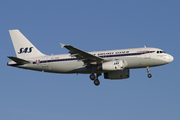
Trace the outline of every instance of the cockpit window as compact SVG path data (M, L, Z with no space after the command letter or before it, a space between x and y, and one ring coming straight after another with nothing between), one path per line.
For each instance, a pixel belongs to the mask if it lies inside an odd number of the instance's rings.
M163 51L157 51L158 55L160 53L166 53Z

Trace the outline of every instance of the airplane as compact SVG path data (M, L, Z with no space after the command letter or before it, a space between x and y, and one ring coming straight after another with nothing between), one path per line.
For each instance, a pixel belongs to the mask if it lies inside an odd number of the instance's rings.
M6 64L9 66L38 71L54 73L63 73L70 74L74 73L79 74L90 74L90 79L93 80L95 85L97 86L101 83L97 78L103 74L104 74L104 79L118 80L125 79L130 77L130 69L143 68L147 68L148 77L151 78L152 76L150 73L150 67L161 66L169 63L174 60L173 56L164 52L163 50L156 48L147 47L145 46L141 48L123 49L103 51L87 52L84 51L70 45L65 45L61 43L61 47L69 50L69 54L51 55L46 55L42 53L18 30L16 29L14 30L9 30L12 41L17 57L9 56L7 57L12 60Z

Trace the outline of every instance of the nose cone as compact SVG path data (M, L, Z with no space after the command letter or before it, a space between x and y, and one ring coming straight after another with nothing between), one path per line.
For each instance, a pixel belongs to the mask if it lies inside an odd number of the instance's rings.
M172 55L168 55L167 58L167 59L169 63L173 61L174 59Z
M170 61L171 63L174 59L174 57L170 55Z

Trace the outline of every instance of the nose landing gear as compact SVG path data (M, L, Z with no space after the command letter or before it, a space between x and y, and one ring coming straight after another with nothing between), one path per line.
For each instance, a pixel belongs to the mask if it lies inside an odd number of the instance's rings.
M151 78L152 76L150 73L150 69L148 65L146 68L148 73L148 77Z
M151 78L153 76L150 74L148 74L148 77Z

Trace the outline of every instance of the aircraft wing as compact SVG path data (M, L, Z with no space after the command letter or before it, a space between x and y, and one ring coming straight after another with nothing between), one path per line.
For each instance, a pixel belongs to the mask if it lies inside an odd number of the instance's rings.
M91 63L92 65L94 61L96 65L98 61L99 62L100 62L104 60L104 59L101 58L94 55L81 50L70 45L65 45L61 43L60 42L62 48L63 47L64 47L70 51L68 52L72 55L70 56L74 56L80 60L81 60L86 63Z

